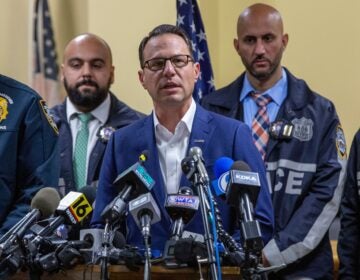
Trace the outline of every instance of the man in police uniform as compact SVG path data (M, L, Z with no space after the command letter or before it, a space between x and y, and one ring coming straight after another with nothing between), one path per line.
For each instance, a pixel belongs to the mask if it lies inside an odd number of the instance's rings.
M332 263L332 255L328 232L329 227L337 212L343 187L346 161L346 148L344 135L334 106L330 101L312 91L305 82L296 78L285 68L281 67L281 59L288 42L288 35L283 33L283 25L280 13L272 7L264 4L254 4L246 9L240 14L237 25L237 37L234 41L234 45L247 71L229 85L204 98L202 104L206 109L243 121L254 129L256 125L258 130L253 129L254 140L263 154L267 169L268 178L275 214L275 235L263 249L264 263L268 265L287 265L275 277L279 279L332 279L333 268ZM259 109L254 99L259 95L271 102ZM265 128L265 123L269 125L263 138L258 137L258 131ZM267 141L266 136L271 136Z
M107 142L111 134L114 130L125 126L142 117L142 114L132 109L122 102L117 99L109 90L111 85L114 81L114 67L112 64L112 55L111 50L107 43L101 38L93 34L88 33L77 36L68 43L65 49L63 63L61 67L62 80L68 95L64 103L53 108L52 113L60 132L59 144L61 165L61 171L59 183L60 192L64 194L70 191L76 191L87 185L96 186L103 156ZM88 124L89 134L87 149L86 170L82 183L76 182L74 171L74 153L77 134L79 132L80 122L77 116L82 113L87 113L91 114L91 119Z
M26 215L29 210L32 197L41 188L45 186L51 186L56 187L59 176L59 169L57 157L57 140L58 132L56 127L51 118L47 112L47 108L45 103L38 94L28 87L10 78L0 75L0 160L1 158L0 171L0 236L7 232L13 225Z

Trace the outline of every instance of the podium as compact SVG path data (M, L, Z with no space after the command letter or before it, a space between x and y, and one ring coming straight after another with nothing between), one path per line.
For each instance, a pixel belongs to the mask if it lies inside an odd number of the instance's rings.
M72 269L62 272L51 274L45 273L41 276L41 280L91 280L100 280L100 266L96 265L79 265ZM199 273L197 268L187 268L169 269L159 265L153 265L151 269L151 279L154 280L199 280ZM140 267L139 271L131 271L126 266L120 265L111 265L108 270L111 280L143 280L143 267ZM222 279L240 279L240 268L236 267L222 267ZM29 278L28 272L20 272L10 278L12 280L28 280ZM210 270L203 266L202 271L204 279L209 279Z

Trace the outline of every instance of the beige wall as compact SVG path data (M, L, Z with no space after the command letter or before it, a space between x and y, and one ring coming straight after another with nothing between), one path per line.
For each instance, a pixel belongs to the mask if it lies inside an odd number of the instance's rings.
M282 62L294 74L306 80L312 88L334 102L342 121L349 144L360 123L360 111L357 107L360 102L360 91L357 85L360 61L360 20L356 13L360 10L360 0L347 0L345 5L337 0L301 0L296 1L282 0L266 1L279 9L283 16L285 24L285 31L289 33L290 40ZM138 43L151 28L160 23L175 23L176 17L175 0L134 0L130 1L108 0L49 0L59 57L62 58L62 50L68 40L75 35L84 32L93 32L107 40L113 49L116 78L112 90L123 100L135 108L147 113L151 111L151 100L140 85L137 78L138 63L137 52ZM208 38L210 51L215 77L216 87L221 87L233 80L244 70L231 42L236 34L235 26L238 14L244 7L258 1L234 0L198 0L201 9ZM29 0L2 0L2 15L0 19L0 32L2 36L0 52L0 73L14 77L26 83L29 83L29 44L30 36L29 17L30 13Z

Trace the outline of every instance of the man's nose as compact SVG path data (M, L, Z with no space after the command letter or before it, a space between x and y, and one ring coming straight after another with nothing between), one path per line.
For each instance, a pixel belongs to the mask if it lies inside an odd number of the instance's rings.
M170 60L166 60L165 62L164 69L163 68L164 75L174 75L176 73L175 68L171 62Z
M262 41L260 40L259 39L256 43L255 48L255 53L258 55L264 54L265 52L265 47Z

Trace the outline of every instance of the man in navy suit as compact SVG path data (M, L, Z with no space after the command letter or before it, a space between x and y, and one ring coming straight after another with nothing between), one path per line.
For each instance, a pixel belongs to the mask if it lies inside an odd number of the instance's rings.
M71 191L76 191L87 185L96 187L97 185L100 168L106 145L113 131L129 124L143 116L144 115L134 110L116 98L114 94L109 91L111 85L114 81L115 70L112 61L112 54L109 45L101 38L94 34L86 33L75 37L65 47L63 63L61 66L62 78L68 97L62 104L52 108L52 114L60 132L59 143L61 170L59 185L59 190L63 195ZM91 114L91 119L88 124L89 133L86 160L83 167L85 171L82 178L75 180L75 156L74 151L76 139L80 128L80 123L78 116L84 113Z
M190 184L182 173L181 162L191 147L197 146L202 150L205 163L210 179L214 179L212 167L219 157L226 156L236 161L241 160L245 161L253 171L259 173L261 184L261 188L255 209L255 214L260 224L265 244L272 236L273 230L273 211L265 175L265 170L261 157L252 141L249 128L243 123L206 111L197 104L192 97L195 82L199 77L199 65L192 56L192 48L188 38L181 28L171 25L160 25L151 31L141 42L139 48L139 56L141 68L138 73L140 82L150 95L153 101L154 107L152 114L145 118L115 132L109 141L100 174L99 184L96 197L96 205L91 223L95 226L101 226L104 222L101 217L102 210L115 198L118 193L112 184L118 175L137 161L140 154L145 150L149 150L149 158L143 165L156 183L150 191L161 211L161 221L151 226L152 249L163 250L165 242L169 239L172 221L165 209L164 205L167 194L177 193L179 186L189 186ZM235 211L231 211L224 201L217 199L225 230L232 236L239 232L236 223ZM143 247L143 238L133 218L129 214L126 218L126 237L127 243ZM190 222L185 226L185 230L197 233L204 233L200 210L198 211Z

